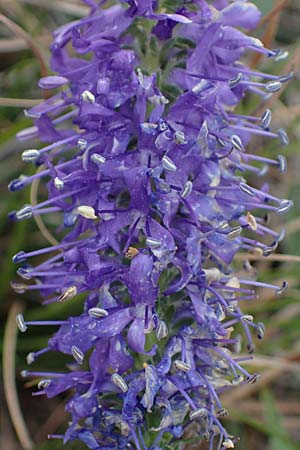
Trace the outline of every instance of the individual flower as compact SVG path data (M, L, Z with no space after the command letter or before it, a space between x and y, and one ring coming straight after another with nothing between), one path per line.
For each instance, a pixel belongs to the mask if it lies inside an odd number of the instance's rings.
M269 164L286 171L285 157L270 159L245 150L252 135L275 138L284 145L289 142L285 131L271 129L271 112L268 108L261 118L238 114L234 109L249 92L266 99L290 79L255 71L242 62L245 52L257 52L279 60L286 56L284 52L265 49L260 41L241 32L255 27L260 17L258 9L251 3L243 1L170 1L134 0L109 2L88 0L91 11L87 17L63 26L53 33L51 68L56 74L39 80L41 89L59 89L52 97L25 113L34 120L34 126L19 133L20 140L36 139L37 148L25 150L21 158L38 166L37 174L11 181L12 192L41 179L47 186L49 198L35 205L26 205L10 215L18 220L56 212L61 218L56 235L61 236L59 244L27 253L21 251L12 259L21 265L17 273L25 280L36 280L32 283L12 284L17 291L39 290L47 302L75 302L78 294L86 296L82 315L64 320L28 322L20 314L16 319L22 332L29 326L51 325L59 327L45 348L26 357L31 365L41 353L57 351L71 356L74 362L63 372L44 373L26 370L23 374L40 378L38 395L51 397L71 389L73 394L65 407L72 418L63 437L64 441L79 439L91 449L114 449L127 448L158 450L183 438L187 431L208 440L210 450L216 441L219 448L232 448L235 444L220 421L226 413L219 399L221 393L239 384L256 382L258 376L244 370L242 357L235 357L242 345L234 327L239 324L244 330L246 345L250 354L254 349L253 332L262 339L264 326L241 312L238 302L255 298L255 287L266 286L280 294L288 285L275 286L236 275L230 264L238 251L259 251L267 257L284 237L267 227L265 212L281 214L289 210L293 202L272 196L266 183L253 188L244 177L249 173L263 177ZM45 259L34 267L27 263L29 258L46 254Z

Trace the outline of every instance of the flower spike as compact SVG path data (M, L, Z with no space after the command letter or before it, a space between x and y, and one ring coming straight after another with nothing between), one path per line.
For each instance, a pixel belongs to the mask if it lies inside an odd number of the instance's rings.
M266 109L261 117L237 114L235 108L250 93L265 99L280 90L293 74L282 77L249 69L241 56L255 52L278 61L288 56L285 51L265 49L260 41L241 31L253 29L261 18L258 8L249 1L186 1L118 0L108 1L84 0L90 8L88 16L56 29L51 47L51 68L54 74L39 80L40 89L57 89L51 97L25 112L33 121L33 126L18 133L20 141L41 139L37 149L28 148L20 155L25 163L46 164L33 175L13 180L8 187L13 192L38 181L47 185L48 199L38 204L27 204L9 215L13 220L24 220L35 216L55 213L64 236L58 244L29 252L21 251L12 257L25 284L13 283L15 291L39 290L49 303L70 301L80 294L85 299L81 314L62 320L29 322L20 314L15 320L22 333L32 326L58 326L45 348L28 354L27 363L34 365L38 357L47 352L59 352L72 358L67 372L22 371L22 377L39 377L38 394L50 397L71 390L66 409L72 418L64 435L51 435L66 442L79 439L90 449L114 449L159 450L182 438L193 420L199 439L208 438L210 448L233 449L236 442L220 422L229 413L222 406L219 398L224 389L233 389L237 384L258 382L259 376L248 373L242 364L247 358L235 355L245 348L251 353L255 347L254 338L263 339L265 326L240 310L239 302L256 298L255 288L272 288L278 296L287 289L287 283L277 286L255 280L255 270L247 262L244 280L230 266L237 252L258 252L266 257L275 250L283 236L270 229L264 215L285 214L293 205L292 201L273 196L257 176L254 187L244 177L249 173L265 177L269 166L275 166L282 174L288 170L285 155L271 158L247 152L247 144L254 134L288 145L289 139L284 129L273 130L271 109ZM27 265L27 259L37 257L36 267ZM245 340L234 331L237 325L244 331Z

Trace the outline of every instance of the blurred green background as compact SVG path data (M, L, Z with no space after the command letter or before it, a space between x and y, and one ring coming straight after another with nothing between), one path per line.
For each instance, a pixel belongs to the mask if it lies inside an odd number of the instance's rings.
M250 62L255 67L263 66L266 71L283 74L293 70L295 74L294 80L285 86L280 95L275 94L269 102L273 112L273 125L275 129L281 127L288 131L291 143L282 150L277 143L259 140L252 141L251 151L273 157L284 152L288 159L288 174L279 176L276 169L270 171L268 177L273 192L283 198L291 198L296 206L286 217L272 217L272 226L279 229L284 225L286 229L286 238L280 245L279 252L286 256L252 261L259 278L280 284L283 279L288 280L290 288L284 296L274 298L272 291L262 290L258 300L243 306L244 311L255 316L255 320L264 322L267 330L264 340L257 343L256 357L251 363L251 370L260 372L263 376L260 382L224 395L224 406L231 410L226 425L232 434L241 437L237 447L242 450L300 450L300 270L300 145L300 1L254 0L267 18L255 33L272 48L283 47L289 50L290 57L285 61L277 64L252 58ZM63 430L66 419L64 411L64 397L48 400L41 397L31 397L32 385L20 377L20 371L26 367L26 355L44 346L52 330L35 327L24 334L18 336L15 368L13 364L13 347L16 334L14 317L16 312L23 310L28 319L62 318L80 311L81 302L54 305L50 307L42 307L38 295L16 295L10 287L10 281L15 279L16 268L10 260L18 250L31 250L48 245L33 221L27 221L15 224L6 219L8 213L29 202L29 189L16 193L9 193L7 189L8 182L22 174L30 174L33 169L21 161L20 152L31 145L18 142L15 137L16 132L31 124L24 116L23 109L30 106L42 95L36 85L41 73L41 63L30 47L37 45L43 59L47 61L49 55L48 48L51 41L51 32L59 25L84 15L86 9L79 0L0 0L0 176L0 231L1 235L0 256L0 291L1 311L0 350L4 359L6 387L10 393L12 409L17 402L13 396L14 376L15 370L17 395L26 421L26 433L16 409L11 412L21 435L22 445L18 441L5 403L3 383L0 384L1 411L0 416L0 449L19 450L24 447L39 450L62 449L61 441L56 440L48 442L46 438L49 433L58 433ZM63 367L64 358L49 355L39 359L34 368L46 369ZM243 112L261 111L262 106L254 98L248 98L241 107ZM80 443L67 444L67 449L81 450ZM242 261L236 260L237 270L241 270ZM4 343L5 322L9 319ZM205 449L204 444L189 448ZM51 230L53 224L47 223Z

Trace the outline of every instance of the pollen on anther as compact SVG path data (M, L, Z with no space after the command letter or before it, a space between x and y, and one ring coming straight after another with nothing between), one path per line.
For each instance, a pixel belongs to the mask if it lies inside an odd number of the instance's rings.
M139 250L134 247L129 247L125 254L125 257L129 259L132 259L139 254Z

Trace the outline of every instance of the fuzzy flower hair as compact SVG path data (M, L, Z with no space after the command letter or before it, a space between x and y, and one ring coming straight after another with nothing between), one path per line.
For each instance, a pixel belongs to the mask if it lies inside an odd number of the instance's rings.
M275 160L245 151L252 134L273 138L284 144L289 143L285 130L272 130L270 109L260 117L240 115L234 109L249 92L266 99L291 77L280 77L252 70L241 61L245 53L256 52L279 61L287 55L283 52L266 50L260 41L241 32L255 27L261 17L258 8L248 1L206 0L139 0L103 1L85 0L91 10L87 17L62 26L53 33L51 68L57 74L40 79L39 87L56 92L49 99L25 112L35 124L17 135L22 140L36 140L37 148L24 151L21 158L38 166L37 174L13 180L9 188L14 191L42 179L48 190L48 199L34 205L25 205L11 216L18 220L54 213L61 219L57 234L61 240L55 245L27 253L21 251L13 257L14 263L22 263L17 274L33 283L13 284L18 292L37 290L51 302L75 302L80 293L84 298L83 312L66 320L29 322L20 315L16 319L22 333L31 325L53 325L57 328L47 347L26 357L29 365L46 352L60 352L74 358L64 372L50 373L24 371L24 376L40 377L39 393L52 397L71 389L72 394L66 406L71 418L63 442L80 438L89 449L177 449L186 435L207 439L209 448L233 448L234 441L220 421L227 412L220 402L219 395L241 383L254 383L258 376L247 372L237 354L242 347L235 330L236 325L243 330L248 351L253 352L252 333L263 338L264 324L253 322L253 317L242 313L238 302L255 298L255 286L271 286L279 295L287 286L278 287L255 281L252 276L242 279L233 272L231 262L238 251L257 251L266 256L275 250L282 236L269 229L265 221L265 213L283 214L291 208L293 202L273 197L266 183L254 188L244 178L248 173L263 177L268 165L276 165L281 173L286 170L286 159L280 155ZM35 267L28 264L27 259L45 254Z

